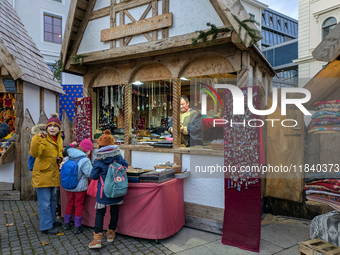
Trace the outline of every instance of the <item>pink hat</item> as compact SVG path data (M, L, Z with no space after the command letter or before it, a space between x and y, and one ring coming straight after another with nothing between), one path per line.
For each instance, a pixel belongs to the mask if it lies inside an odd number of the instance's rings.
M79 145L81 147L82 147L85 153L89 151L92 151L93 149L93 144L91 140L89 139L85 139L81 141Z

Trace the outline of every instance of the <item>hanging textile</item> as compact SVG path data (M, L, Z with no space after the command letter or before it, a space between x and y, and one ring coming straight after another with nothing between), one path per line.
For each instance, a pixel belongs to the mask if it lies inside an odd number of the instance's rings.
M75 102L75 130L74 128L75 135L75 139L78 143L85 139L89 139L92 140L92 104L91 97L85 97Z
M250 112L247 106L247 88L241 88L244 96L245 115L233 115L233 98L229 90L225 91L224 98L224 117L229 123L225 125L224 132L225 154L224 165L233 167L237 171L226 173L225 179L225 209L223 227L222 243L226 245L236 246L242 249L259 252L261 225L261 172L242 172L238 171L247 167L260 167L260 164L264 164L264 157L262 141L262 133L260 127L249 127L248 121L254 119L261 119L257 116ZM260 87L253 87L253 104L256 109L260 109ZM255 126L260 126L261 122L251 122L250 125ZM232 119L233 125L229 125Z

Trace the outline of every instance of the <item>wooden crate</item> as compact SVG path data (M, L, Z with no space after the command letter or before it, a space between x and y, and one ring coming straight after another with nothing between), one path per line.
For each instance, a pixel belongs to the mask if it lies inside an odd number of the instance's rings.
M298 253L300 255L340 255L340 247L329 243L323 240L317 239L312 239L314 240L310 240L303 242L299 242Z

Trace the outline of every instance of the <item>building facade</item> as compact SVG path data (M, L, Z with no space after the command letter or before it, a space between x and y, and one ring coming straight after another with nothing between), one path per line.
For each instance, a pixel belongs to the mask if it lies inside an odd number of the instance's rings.
M60 57L61 47L70 5L72 0L33 0L29 1L25 0L6 0L13 6L24 25L26 30L37 46L43 56L45 61L53 72L53 65ZM66 73L63 73L57 78L67 93L60 96L60 108L56 110L61 113L61 108L66 110L70 118L73 116L74 100L77 93L73 93L75 89L78 93L78 97L82 97L82 88L83 80L82 76L74 75ZM44 112L48 115L50 113Z
M340 2L337 0L299 0L299 45L298 58L294 61L299 67L299 86L303 87L306 83L320 71L327 63L315 60L312 56L312 52L316 47L339 22L340 20Z
M294 19L283 14L269 8L262 11L262 16L261 20L262 28L262 37L263 35L262 44L263 48L269 47L296 39L298 38L298 21Z

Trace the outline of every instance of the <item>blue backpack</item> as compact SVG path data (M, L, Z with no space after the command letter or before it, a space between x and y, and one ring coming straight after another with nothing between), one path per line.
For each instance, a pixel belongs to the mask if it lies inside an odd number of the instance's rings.
M115 161L114 162L110 164L107 173L106 178L104 184L104 188L102 188L101 193L101 198L102 196L102 191L104 191L104 194L109 198L116 198L124 196L127 193L128 187L127 169L123 166ZM103 185L103 180L100 174L100 178Z
M28 163L28 167L30 171L33 171L33 169L35 161L36 158L35 158L30 155L29 154Z
M83 158L86 158L86 156L83 156L76 159L71 159L65 162L62 167L61 170L61 186L65 189L72 189L76 188L79 182L78 177L78 161Z

